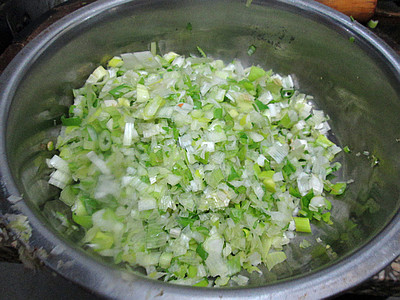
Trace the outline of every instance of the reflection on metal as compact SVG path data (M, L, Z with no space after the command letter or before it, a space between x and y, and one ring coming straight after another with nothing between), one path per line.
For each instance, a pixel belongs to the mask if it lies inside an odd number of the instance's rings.
M54 251L43 262L67 278L101 294L116 298L127 298L134 295L138 298L154 297L161 293L164 299L225 299L326 297L352 287L376 273L400 254L399 173L398 149L393 144L398 137L400 100L397 89L400 83L400 60L391 49L362 26L314 2L285 0L255 1L247 9L242 1L211 0L197 1L193 0L149 1L110 0L93 3L53 25L19 53L0 79L0 170L5 196L24 194L25 201L18 202L19 208L28 218L33 229L32 247L43 247L49 254L58 245L62 245L64 252ZM317 242L315 247L306 248L316 257L311 261L308 252L287 252L293 263L279 273L266 273L261 277L255 277L253 282L258 288L216 290L182 287L151 280L134 273L127 282L126 273L74 246L75 236L57 231L57 222L51 216L54 194L37 192L32 186L36 179L42 183L46 173L35 165L44 156L39 144L46 145L46 137L55 136L52 121L43 117L50 116L57 117L59 106L66 106L70 89L81 85L88 73L86 68L99 64L105 56L123 52L144 50L154 41L159 41L161 51L174 50L183 54L195 53L198 44L213 56L227 60L237 57L245 64L255 63L275 70L280 73L294 73L301 88L307 93L315 95L315 103L331 116L333 131L341 145L349 145L356 153L368 150L378 156L381 164L373 170L379 174L373 201L379 202L379 213L372 216L374 209L358 215L354 209L363 186L370 195L369 182L354 183L351 191L334 204L333 216L338 219L348 216L349 222L331 227L321 227L319 232L325 244ZM359 157L343 156L345 177L357 180L364 172L365 162L359 162ZM75 261L72 267L57 269L60 261L66 262ZM255 45L258 49L250 58L247 53L248 45ZM355 121L351 112L363 107L363 114L358 114ZM190 20L193 29L189 34L185 28ZM355 37L354 44L347 41L351 35ZM350 105L339 106L350 99ZM278 39L283 31L286 38ZM355 223L359 230L351 230ZM273 43L265 42L269 37Z

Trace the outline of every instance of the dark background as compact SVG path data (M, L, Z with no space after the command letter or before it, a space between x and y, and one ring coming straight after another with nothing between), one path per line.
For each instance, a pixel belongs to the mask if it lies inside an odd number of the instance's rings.
M6 233L5 225L1 223L1 214L0 217L0 299L33 299L100 299L98 297L47 269L42 268L35 271L27 268L21 263L18 251L18 243L14 242ZM0 0L0 74L12 59L28 42L49 25L71 12L96 0L79 1L72 0ZM351 290L344 293L333 299L400 299L400 258L397 258L393 263L369 280ZM371 30L382 38L400 54L400 0L378 0L378 6L373 19L379 21L378 27Z

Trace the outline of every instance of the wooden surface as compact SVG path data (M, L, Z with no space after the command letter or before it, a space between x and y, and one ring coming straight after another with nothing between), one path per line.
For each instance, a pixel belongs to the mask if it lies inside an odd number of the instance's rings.
M361 22L365 22L369 20L373 17L377 4L377 0L315 0L337 10L349 16L353 17L357 20Z

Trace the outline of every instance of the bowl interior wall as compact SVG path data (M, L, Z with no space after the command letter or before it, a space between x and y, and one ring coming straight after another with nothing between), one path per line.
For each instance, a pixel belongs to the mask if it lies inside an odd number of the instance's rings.
M56 200L59 191L47 184L49 172L43 160L51 155L44 147L50 139L55 139L59 130L59 120L73 100L71 89L80 87L93 69L113 56L121 53L148 50L151 42L156 41L160 55L170 51L186 55L197 54L196 46L200 46L208 55L229 62L237 57L246 66L257 64L281 74L291 74L301 92L315 96L315 105L329 114L332 131L331 138L342 147L348 145L352 153L337 156L343 167L338 176L338 180L354 180L345 194L333 201L332 217L334 226L317 225L313 234L322 238L324 245L305 235L300 235L288 249L289 261L276 268L274 272L265 272L264 277L253 276L252 284L261 284L323 268L359 249L385 227L399 208L400 200L399 182L400 172L399 144L395 141L399 137L400 121L400 95L397 91L400 80L379 54L360 37L355 36L355 43L348 40L352 35L349 31L324 17L298 7L288 7L277 1L254 2L248 9L239 1L194 1L135 1L116 7L101 14L72 25L32 60L15 93L7 122L7 148L10 168L15 181L31 207L40 218L52 227L59 228L50 210L60 205ZM314 242L311 250L300 249L297 244L305 238ZM250 45L256 46L256 51L251 57L246 53ZM79 239L64 232L65 240ZM332 251L324 251L326 243L331 246ZM376 158L379 162L378 166L371 166ZM193 30L186 29L189 22Z

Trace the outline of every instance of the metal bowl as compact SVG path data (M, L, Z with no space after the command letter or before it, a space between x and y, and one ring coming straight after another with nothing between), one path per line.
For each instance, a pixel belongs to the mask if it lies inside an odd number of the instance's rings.
M14 206L27 217L33 230L29 243L30 248L43 248L49 255L43 259L45 264L67 278L101 295L116 298L141 298L182 299L319 298L329 296L354 286L376 273L400 254L400 157L399 153L400 107L400 62L395 53L378 38L356 22L314 1L273 0L255 1L247 8L244 1L210 0L197 1L193 0L151 1L99 0L55 23L24 48L3 73L0 84L0 168L3 197L14 199L22 195L23 199ZM332 213L333 225L316 224L312 238L313 244L309 249L298 248L298 244L305 236L299 235L287 249L288 261L261 276L252 274L249 286L242 288L200 288L179 286L149 279L142 275L139 270L129 273L105 260L82 249L79 244L79 232L74 234L65 229L55 213L55 209L61 209L57 190L47 184L49 172L43 160L53 154L45 150L46 143L58 135L60 118L72 101L71 89L81 86L88 75L96 66L112 56L120 53L146 50L153 41L157 41L159 53L174 51L186 55L196 52L196 46L201 46L210 56L228 61L238 57L245 65L258 64L282 74L292 74L301 91L315 96L315 104L329 115L334 139L341 146L349 146L352 152L340 154L339 159L343 165L339 179L354 179L345 195L334 200ZM247 52L249 45L256 45L256 52L250 57ZM3 212L10 208L3 200L1 206Z

